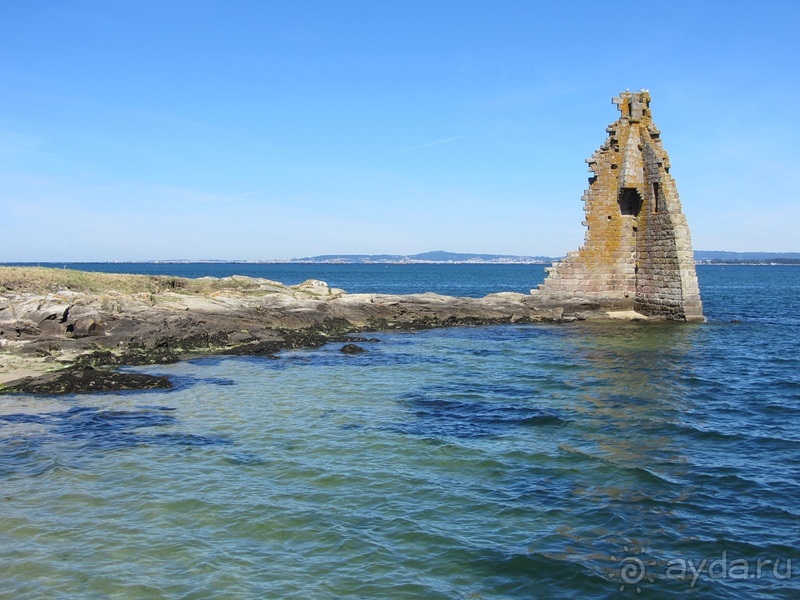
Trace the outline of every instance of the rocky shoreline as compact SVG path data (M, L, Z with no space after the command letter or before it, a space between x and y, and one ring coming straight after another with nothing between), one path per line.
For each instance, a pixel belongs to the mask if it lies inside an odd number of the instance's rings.
M533 295L505 292L478 298L452 297L429 293L408 295L350 294L313 279L292 287L265 279L242 277L188 279L160 276L120 275L31 267L0 267L0 393L56 394L170 387L169 379L116 369L125 366L170 363L189 356L220 354L274 356L283 349L320 346L333 342L346 343L348 352L357 353L357 343L371 339L352 335L367 332L510 323L563 322L621 316L587 303L548 304ZM644 318L632 312L623 318Z

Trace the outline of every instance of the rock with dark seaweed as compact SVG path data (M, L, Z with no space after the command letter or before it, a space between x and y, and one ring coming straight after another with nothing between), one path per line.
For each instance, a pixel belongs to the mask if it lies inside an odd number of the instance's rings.
M329 342L356 343L376 343L381 341L380 339L373 337L368 338L361 336L342 335L340 336L333 336L329 338Z
M120 353L116 353L109 350L101 349L78 356L72 364L78 367L93 368L111 366L130 366L156 364L168 364L178 362L179 356L167 348L134 348Z
M220 352L220 354L238 356L263 356L271 358L278 358L274 355L286 346L279 341L257 341L228 348Z
M346 344L339 350L345 354L360 354L366 352L365 349L355 344Z
M130 390L171 389L172 384L168 377L150 375L141 373L95 369L90 367L75 367L37 377L29 377L0 389L0 393L44 395L58 395L80 393L90 393Z

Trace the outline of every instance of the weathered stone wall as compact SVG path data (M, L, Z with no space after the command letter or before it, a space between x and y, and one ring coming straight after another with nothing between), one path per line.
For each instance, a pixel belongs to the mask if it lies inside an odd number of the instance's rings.
M621 112L621 118L607 128L608 138L587 162L592 175L589 180L590 186L583 196L587 230L583 247L552 267L545 282L531 293L554 302L586 302L619 309L633 309L646 315L689 320L703 320L701 304L688 226L682 211L674 180L669 173L669 159L662 146L659 131L652 122L649 92L625 92L613 100Z

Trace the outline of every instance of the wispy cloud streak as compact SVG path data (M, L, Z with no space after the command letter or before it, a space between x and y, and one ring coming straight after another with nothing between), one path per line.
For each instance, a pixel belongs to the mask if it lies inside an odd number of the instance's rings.
M273 188L275 186L270 186L243 193L229 198L230 201L237 200L247 197L259 194L267 191Z

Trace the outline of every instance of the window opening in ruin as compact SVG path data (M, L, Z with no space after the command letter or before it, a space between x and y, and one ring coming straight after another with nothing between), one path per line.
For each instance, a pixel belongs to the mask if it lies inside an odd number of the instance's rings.
M638 216L642 205L642 199L638 192L635 188L622 188L619 195L618 200L620 211L622 215Z

